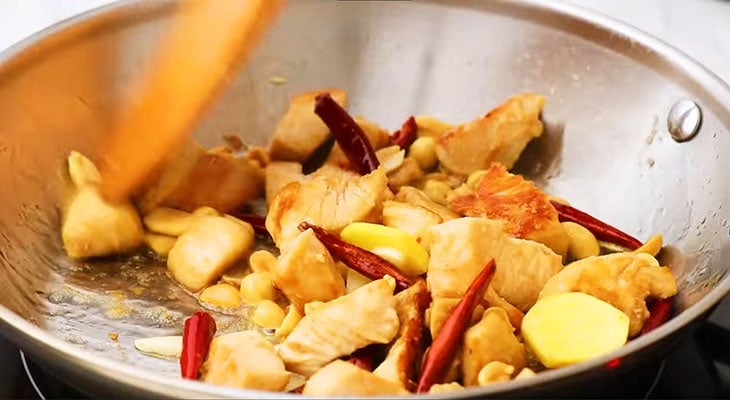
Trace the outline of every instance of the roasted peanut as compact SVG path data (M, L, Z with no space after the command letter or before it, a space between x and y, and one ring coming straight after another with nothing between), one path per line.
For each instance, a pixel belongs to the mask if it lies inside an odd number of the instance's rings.
M278 328L282 323L285 318L286 314L282 308L276 303L270 300L263 300L258 302L251 318L252 322L263 328Z
M251 271L256 272L266 272L271 271L272 266L277 262L277 258L271 252L264 250L257 250L252 253L249 257L249 264Z
M415 160L423 171L429 171L436 167L438 160L436 154L436 143L434 137L420 137L411 144L408 155Z
M568 250L569 256L576 260L592 256L596 256L600 254L600 247L594 235L586 228L578 224L571 222L563 222L562 224L570 239Z
M219 307L226 308L234 308L239 306L242 301L240 291L231 285L222 283L205 288L200 295L200 301L206 303Z
M242 279L240 289L242 300L247 304L255 304L264 300L274 300L277 296L277 290L274 286L271 275L267 272L253 272Z

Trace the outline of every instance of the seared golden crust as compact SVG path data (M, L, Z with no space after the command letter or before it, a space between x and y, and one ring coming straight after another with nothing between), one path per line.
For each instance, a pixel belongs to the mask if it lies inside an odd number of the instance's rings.
M550 203L546 195L530 181L525 180L521 176L510 174L502 164L493 163L479 182L473 194L458 195L449 199L448 204L451 209L465 216L484 217L504 221L506 231L509 235L520 238L528 238L530 234L558 221L558 213Z

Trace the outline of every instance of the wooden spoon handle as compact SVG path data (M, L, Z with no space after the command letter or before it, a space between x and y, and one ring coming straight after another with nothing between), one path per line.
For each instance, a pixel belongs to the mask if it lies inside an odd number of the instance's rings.
M100 163L103 181L101 192L108 199L112 201L125 199L144 182L145 178L158 167L165 156L191 132L202 114L239 64L250 54L265 31L273 22L284 1L278 0L183 0L170 29L162 39L159 50L151 68L141 81L128 106L122 110L111 133Z

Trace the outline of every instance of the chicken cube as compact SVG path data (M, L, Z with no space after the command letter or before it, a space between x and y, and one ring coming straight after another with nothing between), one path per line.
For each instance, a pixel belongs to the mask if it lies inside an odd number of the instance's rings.
M263 174L257 164L246 158L237 158L225 151L216 150L206 151L193 141L187 141L178 152L173 152L160 170L146 182L137 204L145 214L158 206L166 206L191 212L201 206L210 206L222 212L227 212L257 198L261 192Z
M399 167L388 173L388 178L389 184L395 191L401 187L412 184L422 179L425 175L423 171L420 168L416 160L411 157L405 157L405 158Z
M276 353L272 344L265 338L255 331L242 331L216 337L212 340L206 360L201 367L201 376L203 381L212 384L247 389L279 391L285 388L289 380L289 374L286 370L283 361Z
M141 221L137 212L130 202L110 203L101 196L95 186L82 186L72 195L65 208L61 234L64 247L69 257L76 258L85 258L105 256L124 253L133 250L142 244L144 239L144 232Z
M306 396L319 397L353 397L406 395L410 393L397 383L380 377L351 363L340 360L335 360L324 367L311 376L301 393Z
M399 319L395 307L396 301L393 295L395 280L389 276L376 280L351 293L322 304L307 313L280 346L279 354L286 364L288 370L309 377L322 367L335 359L352 353L358 349L374 343L388 343L395 337L399 328Z
M582 292L607 302L625 313L629 318L629 338L639 334L649 314L646 304L646 297L666 298L677 294L677 285L670 268L660 266L659 262L650 254L625 252L584 258L570 264L546 282L539 295L540 299L551 294L567 292Z
M373 371L374 374L390 381L397 382L406 388L413 388L414 384L413 380L415 376L415 367L425 351L425 330L424 314L426 309L429 305L430 297L428 290L424 281L420 281L414 285L396 295L396 310L398 314L400 325L398 336L389 349L384 361Z
M460 216L448 208L433 201L424 193L414 187L408 186L404 186L400 188L395 196L395 200L402 202L420 206L438 215L445 222L459 217Z
M345 108L348 95L343 90L332 88L303 93L295 96L291 99L289 107L286 113L278 123L273 133L269 146L270 157L274 160L302 162L308 158L327 138L330 133L329 129L314 112L316 97L322 93L328 93L339 104Z
M287 246L299 233L298 225L304 221L320 226L336 234L350 223L358 221L369 222L379 222L382 212L382 204L390 192L387 187L387 179L382 168L378 168L370 174L359 176L342 173L336 176L320 175L302 182L291 182L278 192L270 206L266 219L266 227L280 250L285 251Z
M422 242L427 230L430 226L439 224L444 221L439 215L419 205L397 201L385 201L383 205L382 220L384 225L396 228L408 233L415 238L420 243Z
M332 257L325 247L317 238L312 230L308 229L294 238L288 248L279 258L271 270L275 283L287 297L294 306L303 311L305 304L314 301L328 301L345 294L345 283Z
M517 175L510 174L502 164L493 163L474 185L465 184L449 193L447 199L449 208L465 216L482 217L503 221L506 231L510 236L537 241L546 245L562 256L566 258L570 241L570 237L559 220L557 211L550 202L547 195L532 183Z
M544 96L527 93L511 97L503 104L491 111L483 117L468 123L459 125L438 139L436 147L436 154L442 166L452 172L463 175L468 175L477 170L486 168L494 162L499 162L510 170L526 146L532 139L541 135L543 131L543 125L539 117L545 102Z
M297 162L272 162L265 167L265 193L267 205L271 204L274 198L279 191L290 182L301 182L305 180L305 176L302 172L302 165Z
M243 221L237 222L221 216L203 216L195 219L187 231L180 235L168 255L167 266L173 278L191 291L196 292L213 282L230 267L247 254L253 245L254 235L253 227Z
M463 339L462 366L463 381L465 386L474 386L479 385L478 376L480 372L484 367L492 362L497 361L507 364L518 370L526 366L526 358L523 346L514 334L514 330L505 311L496 307L489 307L483 314L481 321L467 330Z
M544 245L533 241L507 237L501 222L484 218L463 217L433 226L429 230L430 254L428 280L429 287L434 298L460 298L488 260L494 257L496 264L496 270L490 286L510 303L521 310L526 311L536 302L539 293L547 280L563 268L561 258Z

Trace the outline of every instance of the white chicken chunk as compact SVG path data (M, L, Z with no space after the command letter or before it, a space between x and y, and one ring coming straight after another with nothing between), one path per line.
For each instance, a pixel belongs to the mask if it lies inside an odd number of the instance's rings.
M457 126L437 140L436 151L437 156L442 166L452 172L463 175L468 175L477 170L487 168L492 162L498 162L504 165L507 169L511 169L530 140L541 135L543 131L543 125L539 117L545 102L545 97L528 93L511 97L503 104L492 110L483 117L468 123Z
M303 312L305 304L314 301L328 301L345 294L345 283L332 257L324 246L317 238L312 230L308 229L294 238L288 248L278 259L269 272L273 275L275 284L299 310Z
M449 208L465 216L482 217L502 221L507 234L513 237L531 240L545 244L558 254L567 257L567 251L571 240L564 227L559 220L557 211L550 202L547 195L530 181L525 179L521 175L510 174L502 164L494 163L484 173L478 181L473 184L465 184L447 194L447 199Z
M526 366L526 356L522 345L514 334L514 330L505 311L496 307L491 307L483 313L481 321L467 330L464 337L462 355L462 369L464 386L475 386L479 384L478 375L484 367L492 362L497 361L511 365L515 369L519 370Z
M333 233L337 233L350 223L358 221L369 222L378 222L381 218L382 204L390 192L387 186L387 179L382 168L379 168L369 174L362 176L353 176L342 173L337 176L327 175L320 175L302 182L292 182L279 191L270 206L266 219L266 227L280 250L285 251L287 246L299 233L298 225L305 221L322 227Z
M193 292L197 292L214 281L230 267L247 254L252 246L254 238L253 228L247 223L220 216L202 216L195 219L189 228L183 234L179 236L173 247L169 252L167 262L168 269L174 279Z
M205 150L190 139L184 143L178 151L170 154L168 159L158 171L150 176L137 202L142 212L146 213L158 206L166 206L191 212L200 206L208 206L222 212L229 211L259 197L263 186L263 172L258 164L246 157L235 157L228 152L220 149Z
M276 353L272 344L257 332L253 331L242 331L216 337L212 340L207 358L201 367L201 375L203 381L211 384L248 389L279 391L285 388L289 380L289 374L286 370L283 361Z
M273 160L292 161L302 162L314 152L320 144L325 141L330 132L328 128L314 112L315 100L320 93L328 93L339 104L344 107L346 105L347 95L345 91L334 88L299 94L292 98L287 112L278 123L273 133L269 148L270 155Z
M103 199L95 187L87 186L78 189L68 202L64 214L61 234L64 247L69 257L76 258L84 258L104 256L124 253L132 250L143 244L144 232L141 221L135 208L128 202L110 203Z
M421 206L409 203L388 200L384 202L382 216L382 221L384 225L396 228L408 233L415 238L420 243L422 242L427 230L430 226L439 224L444 221L439 215Z
M445 222L459 217L459 215L448 208L431 200L425 193L411 186L405 186L400 188L395 196L395 200L420 206L438 215Z
M300 182L304 180L305 176L302 171L302 165L297 162L270 162L265 169L265 193L267 206L271 203L278 192L285 186L291 182Z
M130 251L141 245L144 239L144 232L140 218L132 204L126 201L111 204L98 193L97 185L101 183L101 175L92 161L76 151L72 151L68 158L68 171L71 182L69 196L66 200L63 209L61 234L64 247L69 257L76 258L86 258L113 255Z
M632 253L628 252L589 257L573 262L547 281L540 293L540 298L556 293L571 292L583 292L609 303L625 313L629 318L629 337L635 336L640 332L649 314L646 304L646 297L665 298L675 295L678 289L670 268L661 266L653 256L645 253Z
M561 257L544 245L533 241L507 237L500 222L483 218L464 217L433 226L429 229L430 255L427 279L433 298L460 298L488 260L494 258L496 265L495 274L489 286L511 304L523 311L528 310L536 301L540 291L548 280L562 269Z
M391 346L384 360L373 372L376 375L388 380L400 383L404 388L411 388L415 386L413 380L415 367L425 351L425 330L424 313L430 302L430 297L425 282L422 280L396 295L396 309L400 323L400 327L398 336Z
M309 379L302 392L304 396L321 397L354 397L406 395L410 393L397 383L382 378L349 362L339 360L335 360L318 371Z
M393 292L396 281L387 275L385 278L374 281L349 294L322 304L309 311L279 347L279 354L285 362L288 370L309 377L322 367L335 359L352 353L358 349L374 343L388 343L395 337L399 328L399 321L395 306L396 301Z

